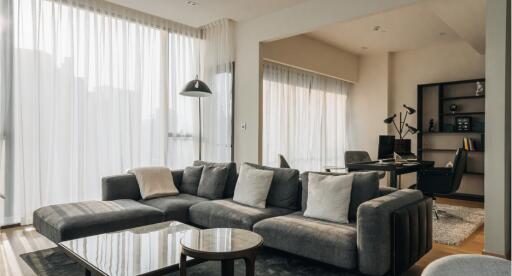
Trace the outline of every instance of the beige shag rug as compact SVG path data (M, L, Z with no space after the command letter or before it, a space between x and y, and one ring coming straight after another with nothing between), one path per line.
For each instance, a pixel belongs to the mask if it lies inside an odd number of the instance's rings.
M437 219L433 213L433 238L434 242L443 244L456 246L459 245L473 233L484 223L485 215L484 209L449 205L436 203L439 219Z

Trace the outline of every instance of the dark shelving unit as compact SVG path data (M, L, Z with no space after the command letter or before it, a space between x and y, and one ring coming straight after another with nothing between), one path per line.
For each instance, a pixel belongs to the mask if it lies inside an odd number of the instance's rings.
M466 191L460 191L451 197L456 198L464 198L483 201L483 193L477 194L472 192L476 190L483 191L484 162L483 161L485 149L485 95L476 95L476 81L485 84L485 79L475 79L445 82L422 84L417 87L418 98L417 112L417 125L420 130L417 139L417 155L419 160L432 160L436 162L436 166L445 166L447 161L452 160L457 149L463 146L463 138L468 137L474 141L475 150L469 152L468 163L461 187L466 186ZM472 123L472 129L466 132L456 131L455 119L458 117L471 117ZM433 132L428 131L430 118L434 120L435 128ZM456 112L451 112L449 107L454 104L459 108Z

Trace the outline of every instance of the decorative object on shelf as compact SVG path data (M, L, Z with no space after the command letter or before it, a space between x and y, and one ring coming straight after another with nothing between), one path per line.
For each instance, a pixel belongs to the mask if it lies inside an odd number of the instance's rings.
M472 131L472 117L468 117L466 116L464 117L456 117L455 120L455 131L460 132L468 132Z
M434 132L434 128L435 128L434 124L434 120L432 117L429 121L429 126L428 131L430 132Z
M202 158L202 128L201 101L201 97L206 97L212 95L212 93L207 84L200 80L199 80L197 74L195 79L187 83L186 85L180 93L180 95L184 96L193 97L197 97L199 106L198 108L199 116L199 160L203 159Z
M479 81L477 81L476 84L476 90L475 95L478 96L483 96L485 93L485 88L483 83Z
M458 111L458 105L456 104L451 104L449 108L449 109L452 113L453 114Z
M411 139L404 139L409 133L414 134L418 133L420 131L415 127L411 126L406 123L407 116L415 113L416 111L415 109L404 104L403 106L406 110L405 115L400 112L399 121L399 126L397 126L395 122L396 114L390 116L384 120L384 123L389 124L393 124L396 130L399 135L399 139L395 139L395 152L403 154L410 153L411 151Z
M448 168L453 168L453 162L452 161L448 161L448 163L444 166Z

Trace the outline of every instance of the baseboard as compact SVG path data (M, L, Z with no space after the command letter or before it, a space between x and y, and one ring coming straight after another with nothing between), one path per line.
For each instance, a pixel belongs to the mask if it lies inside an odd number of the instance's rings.
M485 255L501 258L509 260L511 260L511 254L510 249L506 255L493 253L492 252L488 252L484 250L483 249L482 254Z
M4 225L0 226L0 229L5 229L17 227L18 227L22 225L19 223L16 223L12 224Z
M467 200L471 201L484 202L484 196L480 195L471 194L459 193L453 193L455 194L445 195L436 195L436 197L448 198L453 199Z

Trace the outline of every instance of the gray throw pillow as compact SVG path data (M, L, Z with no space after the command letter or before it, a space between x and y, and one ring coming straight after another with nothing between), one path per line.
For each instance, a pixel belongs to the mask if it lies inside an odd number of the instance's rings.
M195 166L207 166L224 167L228 169L228 175L223 197L225 198L229 198L233 197L234 192L236 183L237 181L237 170L236 163L232 162L224 163L217 163L204 161L200 160L197 160L193 162L194 167Z
M304 216L314 218L331 221L339 223L349 223L348 214L350 202L350 197L352 186L353 174L335 176L310 173L309 176L307 207L304 213Z
M245 163L248 165L257 169L264 170L273 171L274 173L271 186L267 199L267 204L271 206L290 209L297 210L299 206L298 202L299 186L300 186L299 179L299 171L295 169L287 168L278 168L263 166L255 164L249 163Z
M377 172L353 172L354 177L352 187L350 204L349 209L349 219L354 221L357 217L357 210L359 205L367 201L375 198L379 196L379 180ZM306 210L307 206L309 174L314 173L312 172L305 172L301 174L302 184L302 197L301 201L302 207L302 211ZM313 172L318 174L327 175L347 175L345 173L319 172Z
M204 166L198 187L197 195L204 198L213 199L219 199L223 198L223 194L227 179L228 175L228 170L226 167Z
M200 181L203 169L203 166L193 166L189 167L186 167L184 170L180 187L179 188L180 192L193 195L197 195L199 183Z
M274 172L269 170L263 170L257 169L245 163L241 167L234 194L233 201L257 208L265 208L267 198L271 185Z

